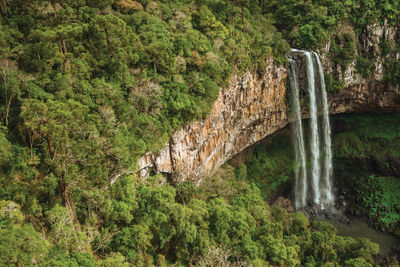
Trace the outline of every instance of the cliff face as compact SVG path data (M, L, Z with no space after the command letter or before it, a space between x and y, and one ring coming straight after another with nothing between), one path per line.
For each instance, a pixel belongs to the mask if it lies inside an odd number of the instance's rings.
M286 84L287 70L280 66L275 66L270 59L267 69L263 75L247 73L242 77L234 76L228 88L221 90L210 114L206 120L191 123L173 134L168 145L158 155L146 154L138 162L140 176L145 177L151 169L156 172L171 173L174 182L180 182L189 179L200 182L201 178L208 175L234 155L240 152L250 145L281 128L287 124L286 96Z
M281 66L275 66L271 59L263 75L248 73L241 77L233 77L228 88L221 90L210 114L206 120L191 123L174 133L165 148L157 155L147 153L138 161L138 172L141 177L146 177L151 172L169 174L173 182L177 183L189 180L200 183L202 178L207 176L233 156L258 141L284 127L289 121L287 110L286 84L287 70ZM400 112L400 93L399 88L384 83L382 62L377 54L377 59L375 65L375 75L368 81L355 72L355 62L351 63L346 69L337 71L344 72L345 89L337 94L329 96L330 113L334 114L354 112ZM381 37L395 38L399 31L393 28L387 29L376 26L372 26L361 38L362 48L378 54L376 48ZM323 62L324 71L332 72L332 64L326 55L329 50L329 42L325 49L320 51Z
M345 89L338 94L330 97L330 113L334 114L350 112L354 112L358 113L365 112L398 112L400 103L399 98L399 88L384 82L385 69L383 64L385 59L381 57L380 49L381 41L387 40L391 43L392 47L396 47L396 42L400 37L400 26L390 26L385 21L383 25L372 24L367 27L365 31L361 33L356 41L358 47L374 57L374 64L372 77L367 79L362 77L356 70L356 60L350 63L343 71L340 66L334 66L328 55L330 48L330 42L320 51L323 67L325 72L330 73L336 71L344 80ZM398 52L387 56L400 60L400 53ZM345 31L350 29L342 29Z

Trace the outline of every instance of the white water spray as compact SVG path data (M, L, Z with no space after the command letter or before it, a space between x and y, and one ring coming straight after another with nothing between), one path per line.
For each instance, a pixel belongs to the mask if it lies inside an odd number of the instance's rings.
M289 77L290 86L292 91L291 95L291 99L294 115L294 122L292 126L293 135L293 143L295 152L296 166L295 205L296 209L301 209L307 207L307 200L310 190L313 196L309 199L315 207L323 209L334 209L334 196L332 192L332 181L331 181L333 170L332 162L331 135L326 87L321 62L318 56L315 52L311 52L292 49L292 52L298 52L304 54L306 61L307 87L310 101L309 106L310 120L309 146L311 158L311 167L307 176L306 161L306 155L302 125L301 120L301 110L299 96L299 89L298 75L296 71L296 61L290 60L291 67ZM322 152L323 157L321 160L318 120L318 102L322 102ZM315 73L313 57L314 55L318 70L318 76L320 80L320 85L316 87L315 82ZM316 91L320 89L320 94Z
M311 171L313 195L313 203L318 206L320 205L320 193L319 189L320 169L319 161L320 157L319 144L318 123L317 104L315 86L314 66L311 53L309 52L305 52L307 63L307 72L308 88L310 100L310 117L311 115L310 124L310 147L312 158L312 166Z
M301 112L299 98L299 87L297 75L296 70L296 63L294 60L290 60L290 68L289 78L290 86L292 89L291 98L292 108L295 114L295 120L292 125L292 129L294 133L293 137L293 141L295 152L296 163L295 180L295 191L301 193L295 195L295 207L306 207L307 187L307 177L306 160L305 149L301 116Z
M321 62L319 57L317 53L313 52L316 59L318 68L321 85L321 90L323 113L323 122L322 126L323 132L324 163L323 164L323 174L322 179L319 186L322 192L321 195L321 202L323 206L327 208L334 206L334 198L332 192L332 183L331 179L333 171L332 159L331 140L331 132L329 118L329 114L327 97L325 81Z

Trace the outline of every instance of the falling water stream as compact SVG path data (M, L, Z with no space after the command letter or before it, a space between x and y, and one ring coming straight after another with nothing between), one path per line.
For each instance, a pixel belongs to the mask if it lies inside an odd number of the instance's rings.
M307 89L309 96L310 128L309 137L309 153L311 157L311 167L307 171L306 162L307 161L303 129L301 119L301 109L299 97L299 89L298 74L296 70L296 61L290 60L291 65L289 79L290 85L292 92L292 97L291 101L294 114L293 133L293 144L295 152L296 164L295 206L297 210L307 207L307 201L311 201L313 206L320 209L329 209L331 212L334 208L334 196L332 192L332 173L333 169L332 164L331 133L329 119L329 114L326 89L321 61L315 52L311 52L293 49L292 52L302 53L306 59ZM319 109L318 103L322 103L322 125L320 128L318 123L319 117L318 113ZM316 85L314 62L316 62L317 72L319 78L320 84ZM320 145L320 129L322 132L322 142Z
M308 87L309 96L310 100L310 138L310 149L312 157L311 177L312 179L311 181L313 193L313 204L319 207L320 203L320 192L319 188L320 172L320 154L318 125L317 102L316 98L315 81L315 77L314 66L312 58L312 54L309 52L305 52L306 59Z
M332 183L331 179L333 171L332 159L331 136L331 132L329 118L329 114L327 97L325 81L321 62L319 56L314 51L313 53L316 59L320 79L321 87L321 91L323 114L323 121L322 125L323 135L323 143L324 155L323 172L322 181L320 182L320 186L322 190L321 201L322 205L326 208L333 209L334 207L334 197L332 191Z
M356 220L352 220L351 224L342 223L340 212L335 209L335 198L332 189L332 175L333 171L332 158L331 132L329 118L328 102L326 88L321 61L317 53L293 49L292 53L299 53L301 57L305 57L305 63L307 82L302 89L299 82L299 68L302 63L300 60L289 59L290 63L289 82L291 91L290 98L293 119L292 128L292 141L295 153L295 196L294 203L296 210L305 211L319 211L324 210L328 212L317 213L316 219L328 221L336 226L338 230L337 235L350 236L354 238L366 237L380 245L380 254L385 256L389 254L390 249L400 245L400 240L389 234L380 232L370 227L364 222ZM301 89L307 92L309 96L309 112L310 116L309 125L308 142L309 146L305 145L305 134L303 130L302 113L300 98ZM307 157L310 157L309 161L311 166L307 166ZM333 214L336 215L327 217L322 214ZM315 77L319 78L316 82Z
M306 178L307 176L306 161L304 140L303 133L303 129L301 117L301 113L299 97L299 88L298 79L296 73L296 62L291 59L290 64L291 70L290 68L289 78L290 86L292 89L291 99L292 107L295 113L295 120L292 125L293 136L293 141L295 152L296 163L297 163L295 174L295 191L300 193L295 195L295 207L306 207L307 187L307 182Z

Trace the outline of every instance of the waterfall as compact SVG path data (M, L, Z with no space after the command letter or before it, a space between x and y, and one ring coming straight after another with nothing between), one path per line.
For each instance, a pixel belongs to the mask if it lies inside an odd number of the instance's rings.
M314 206L321 209L334 208L334 196L332 192L332 183L331 179L333 170L332 162L331 135L326 87L321 62L317 54L313 52L292 49L292 52L296 52L304 54L306 61L307 86L309 97L309 110L310 114L309 137L309 153L311 157L311 165L309 170L307 170L306 163L306 153L302 123L301 118L301 110L299 96L299 84L295 61L290 59L290 69L289 80L291 91L291 105L293 110L294 120L292 127L292 137L295 154L296 165L295 176L295 205L296 209L301 209L307 207L307 200L311 201ZM322 103L322 153L320 142L320 131L318 123L318 103ZM316 87L314 63L313 56L317 65L320 84ZM311 190L313 198L308 198Z
M318 68L321 85L321 91L323 111L323 122L322 126L323 130L323 141L324 155L323 172L322 181L320 182L320 186L322 190L321 201L324 207L334 207L334 198L332 192L332 183L331 179L333 170L332 160L331 139L331 132L329 118L329 114L327 97L325 81L321 62L319 57L317 53L313 52L316 59Z
M310 100L310 147L312 158L312 166L311 171L313 195L313 203L316 205L320 205L320 193L319 188L320 170L319 159L320 161L319 140L318 123L317 104L315 87L314 66L312 58L312 54L309 52L305 52L307 63L307 72L308 88Z
M296 194L295 199L295 207L305 207L306 205L307 188L306 159L304 141L302 123L301 116L301 112L299 98L299 87L296 70L296 63L294 60L290 60L290 65L289 82L292 89L291 98L292 108L295 114L295 120L292 126L292 130L294 133L293 137L293 141L295 153L296 164L295 179L295 192L301 192L301 194Z

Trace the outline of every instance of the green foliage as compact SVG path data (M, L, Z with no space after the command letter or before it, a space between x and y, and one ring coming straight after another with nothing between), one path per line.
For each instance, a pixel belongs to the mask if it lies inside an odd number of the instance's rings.
M289 186L292 181L291 177L294 177L294 156L292 153L292 147L289 138L279 138L281 139L274 138L272 143L265 141L266 142L255 147L253 152L253 156L246 161L247 173L247 178L248 180L256 183L265 195L270 197L279 194L286 194Z
M120 204L113 206L113 216L103 218L109 222L91 245L106 258L96 262L90 252L85 252L86 237L81 231L74 231L74 222L65 207L56 206L46 214L49 227L48 238L44 241L31 225L12 226L3 219L22 222L23 218L16 203L2 201L1 205L2 223L0 230L0 237L7 246L0 246L1 253L0 260L7 263L61 266L127 266L131 264L137 266L158 264L167 266L171 263L186 265L208 263L213 264L224 258L223 265L238 262L245 262L296 265L309 261L305 255L312 254L315 262L319 264L334 262L340 265L352 259L359 259L369 263L377 251L376 246L366 241L356 241L350 238L343 240L335 235L334 227L326 223L316 221L312 225L303 213L289 213L283 209L275 206L270 208L256 185L237 180L233 168L227 167L220 170L216 178L198 188L191 188L190 184L183 184L181 189L176 189L169 185L152 185L144 183L137 183L129 177L114 183L111 189L113 196ZM117 207L123 203L130 203L130 210L122 210ZM218 185L226 190L225 197L218 196ZM131 220L122 220L124 214L131 214ZM340 245L340 255L331 252ZM85 231L90 231L85 225Z
M345 70L349 63L356 59L356 50L355 37L354 32L350 30L343 33L337 33L332 36L332 42L331 47L329 51L329 56L333 63L336 68L339 66L341 70L341 78L339 75L335 70L333 73L335 79L340 81L343 83L345 72ZM338 84L334 84L333 88L338 87Z
M56 206L47 213L48 223L51 225L51 229L48 234L51 241L60 248L66 251L70 252L75 250L80 251L85 251L85 240L86 236L80 232L75 229L73 221L73 217L65 207Z
M346 188L350 191L346 194L348 202L351 203L350 211L357 216L363 216L369 219L372 224L383 230L392 232L398 235L400 230L398 226L400 221L400 194L400 184L397 178L388 176L398 171L396 165L392 165L384 158L398 158L400 155L399 133L400 131L398 122L400 117L396 114L389 115L349 116L341 116L335 119L339 121L343 127L342 132L336 135L333 139L334 155L336 159L336 163L342 174L338 176L338 180L347 184ZM369 166L368 162L372 159L376 160L375 166ZM354 169L354 164L359 164L358 168ZM361 165L360 162L366 162Z
M118 253L114 253L109 255L107 255L109 256L105 259L101 261L99 265L102 267L112 267L116 266L127 267L130 265L125 261L125 257L122 255Z
M366 177L353 177L350 181L354 187L351 198L351 202L358 203L351 208L351 212L355 214L364 216L370 219L373 223L375 225L383 230L398 233L400 230L398 226L400 221L400 184L395 177L376 177L373 175Z
M346 23L350 23L355 26L355 31L358 35L368 24L381 23L385 20L394 26L398 23L399 7L398 1L392 0L340 1L329 0L325 1L316 1L312 2L306 1L284 0L267 1L263 8L264 12L270 12L274 18L276 27L284 33L284 37L288 39L291 44L302 48L311 49L321 46L331 34L335 32L336 28Z
M357 59L356 68L359 73L365 78L369 78L372 76L374 69L374 61L366 57L362 56L358 56Z
M349 267L359 267L363 266L368 267L366 266L372 267L373 265L369 263L367 263L364 259L360 258L355 258L357 259L353 259L346 261L344 266Z
M4 228L0 226L0 264L5 266L11 264L23 266L32 264L36 264L42 261L48 252L49 248L49 243L45 240L43 240L38 232L36 232L32 225L18 226L10 225Z
M398 41L393 45L390 40L385 39L381 44L381 50L382 56L386 57L385 58L384 65L385 74L384 75L384 80L396 86L400 84L400 72L399 68L400 66L399 62L395 57L394 55L400 51L400 44Z
M0 264L56 266L128 266L215 264L222 257L221 266L242 262L263 265L321 265L330 262L340 265L368 262L377 251L370 249L360 256L350 252L367 246L352 240L339 241L328 226L311 225L305 215L288 213L277 207L271 208L264 200L289 189L293 172L293 161L288 140L277 141L270 152L261 147L254 149L255 157L236 169L227 166L198 187L187 183L173 187L160 175L143 182L135 179L137 159L147 151L158 152L174 131L191 121L205 118L211 109L220 89L227 86L232 74L240 75L247 71L262 73L272 59L277 64L286 65L289 44L305 48L319 48L343 21L350 21L359 28L383 18L394 24L398 21L398 4L394 1L363 1L358 7L354 1L242 1L212 0L136 1L131 0L61 1L4 1L0 2L0 201ZM334 35L331 52L336 64L343 66L354 60L356 43L353 34ZM387 81L399 84L397 61L389 60L396 47L382 41L382 54L389 59L385 63ZM374 149L363 144L364 138L342 139L342 155L350 155L361 149L366 156ZM330 91L340 91L344 83L333 73L327 82ZM385 216L393 211L389 203L382 214L376 215L390 228L396 218ZM359 71L366 74L372 68L360 59ZM397 196L378 195L387 203L397 201ZM285 147L281 152L275 152L278 146ZM395 149L384 147L394 153Z
M240 164L237 169L236 167L235 174L235 176L240 180L246 180L247 178L247 167L244 163L240 163Z
M290 38L292 38L296 40L295 46L297 47L312 48L325 41L327 38L325 31L317 24L313 23L311 24L307 24L303 25L299 28L298 32L295 32L291 33Z
M270 12L274 20L274 24L293 47L313 50L325 48L329 49L328 53L334 66L331 75L333 75L331 82L328 87L332 93L338 92L343 87L344 71L356 58L356 70L364 77L368 79L373 75L375 58L370 58L378 56L374 51L364 51L363 45L355 37L365 33L367 26L374 24L397 27L399 20L399 2L395 0L336 1L332 0L315 1L275 0L266 2L263 8L265 13ZM392 40L383 39L380 44L381 54L384 58L385 72L385 80L395 85L399 84L399 68L394 51L398 44L394 44Z
M212 39L219 38L222 40L226 39L229 33L227 29L225 27L221 22L217 20L213 13L207 6L204 5L200 7L198 11L195 15L195 20L197 23L197 27L203 31L203 32L206 36L210 36Z
M397 156L399 155L399 150L398 141L400 129L398 124L399 116L398 114L381 115L383 114L375 115L371 114L367 116L340 116L335 119L344 127L341 132L336 135L333 140L334 151L335 157L340 158L346 157L364 159L373 156L380 156L387 153Z
M340 79L336 77L336 78L331 74L327 73L324 75L326 86L326 87L329 93L336 94L344 89L344 82Z
M14 202L1 200L0 203L0 228L1 226L12 225L20 225L23 221L24 220L24 216L21 211L19 205Z
M207 238L208 225L202 219L207 210L204 203L192 200L193 196L177 194L170 187L168 193L149 187L139 187L134 178L137 159L147 151L156 152L167 142L172 132L192 120L205 118L211 109L220 89L226 86L232 74L241 74L246 70L263 72L267 61L275 57L283 64L289 47L272 25L270 17L260 12L255 17L249 10L259 12L258 4L240 2L241 9L231 7L229 1L196 3L192 1L67 1L60 2L15 0L4 2L1 7L0 32L0 173L1 228L13 223L20 225L25 217L29 219L53 246L45 261L47 265L92 265L92 255L87 259L87 252L100 258L112 252L116 262L156 263L164 257L187 262L190 255L204 254L211 241ZM148 209L152 209L154 217L146 216ZM180 196L185 205L174 203ZM159 210L160 201L167 205ZM103 265L110 265L115 260L111 260ZM181 221L188 216L189 221Z
M381 55L384 57L390 54L393 50L392 41L387 39L382 39L380 43Z
M275 24L277 28L283 32L293 46L309 49L315 48L320 44L325 41L330 30L331 26L335 24L335 19L334 14L328 14L328 11L332 10L332 1L325 1L325 3L316 3L311 5L305 1L295 1L289 0L287 1L271 1L265 4L265 10L269 10L275 18Z
M9 161L12 158L13 154L12 145L8 139L7 136L7 128L5 127L0 127L0 149L2 152L0 156L0 167L2 167L6 166Z

